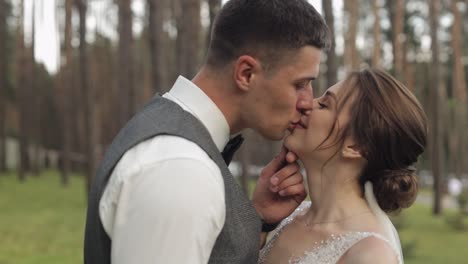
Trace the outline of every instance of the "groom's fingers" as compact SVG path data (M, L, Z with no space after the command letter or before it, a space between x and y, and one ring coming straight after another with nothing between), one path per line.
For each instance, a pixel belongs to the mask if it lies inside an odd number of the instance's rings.
M297 184L287 187L287 188L280 191L279 192L278 194L284 197L285 196L294 196L296 200L299 204L306 196L306 192L303 183L299 183L301 184Z
M296 163L290 163L292 164L288 164L275 173L270 179L270 183L273 185L272 187L278 186L280 184L286 179L292 175L296 174L299 170L300 166Z
M298 172L296 172L285 179L277 186L275 186L276 189L280 195L282 195L282 191L287 189L292 186L299 185L303 185L303 180L304 182L302 175Z
M296 154L290 151L288 151L286 155L286 160L288 163L292 163L297 161L298 158Z

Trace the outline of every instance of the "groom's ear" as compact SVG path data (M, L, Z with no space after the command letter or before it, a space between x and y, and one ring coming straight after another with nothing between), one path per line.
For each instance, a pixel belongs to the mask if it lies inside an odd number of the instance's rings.
M239 57L236 61L234 65L234 79L236 83L238 88L246 92L250 90L253 82L254 82L256 74L258 74L259 68L260 67L259 63L256 59L248 55L244 55Z

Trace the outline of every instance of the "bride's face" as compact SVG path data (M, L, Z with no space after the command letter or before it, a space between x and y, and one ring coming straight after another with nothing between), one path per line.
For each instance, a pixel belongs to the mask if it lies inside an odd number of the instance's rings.
M342 81L329 88L321 97L314 99L313 105L313 109L310 114L301 118L302 126L298 126L285 140L285 146L290 150L296 153L301 159L306 158L311 158L321 160L319 161L327 160L335 154L340 146L340 133L350 120L348 102L338 112L340 100L344 95L344 82Z

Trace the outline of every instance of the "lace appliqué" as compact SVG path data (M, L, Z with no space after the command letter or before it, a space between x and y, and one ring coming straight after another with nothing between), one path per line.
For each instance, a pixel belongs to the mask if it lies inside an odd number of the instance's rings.
M299 205L299 206L292 214L283 220L280 224L273 232L275 232L271 238L263 248L260 252L259 256L259 260L258 263L261 264L265 263L266 257L271 250L273 246L275 241L281 233L286 225L288 225L295 217L306 209L310 207L311 202L304 202Z
M363 239L373 236L383 240L390 244L390 242L383 236L377 233L369 232L349 232L344 234L332 235L327 239L315 244L310 250L306 251L300 256L293 257L289 260L289 264L305 264L309 263L328 264L334 264L354 245ZM286 226L299 214L310 206L310 203L303 203L296 211L283 221L278 228L276 232L264 248L260 251L259 264L264 264L269 253L274 245L274 243L281 233L285 226Z
M333 264L337 263L340 258L355 244L363 239L371 236L375 236L388 242L384 237L376 233L366 232L352 232L344 234L333 235L328 239L316 244L310 251L306 251L303 256L294 257L289 260L289 264L301 264L312 263L329 264Z

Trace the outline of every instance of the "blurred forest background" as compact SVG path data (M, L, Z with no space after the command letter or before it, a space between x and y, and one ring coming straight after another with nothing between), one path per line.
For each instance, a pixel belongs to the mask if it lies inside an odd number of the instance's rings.
M99 162L116 133L139 108L156 93L166 93L179 74L191 79L203 61L208 43L211 23L224 0L0 0L0 213L0 263L82 263L81 255L87 191ZM310 2L323 14L333 34L333 48L324 55L319 78L313 85L316 96L345 76L346 72L368 66L381 67L390 72L409 87L422 103L430 120L430 144L419 164L419 173L422 190L414 208L394 219L401 232L407 263L461 263L468 258L468 100L468 0L316 0ZM250 192L257 172L278 152L281 143L266 141L252 131L245 131L246 141L231 168L246 191Z

